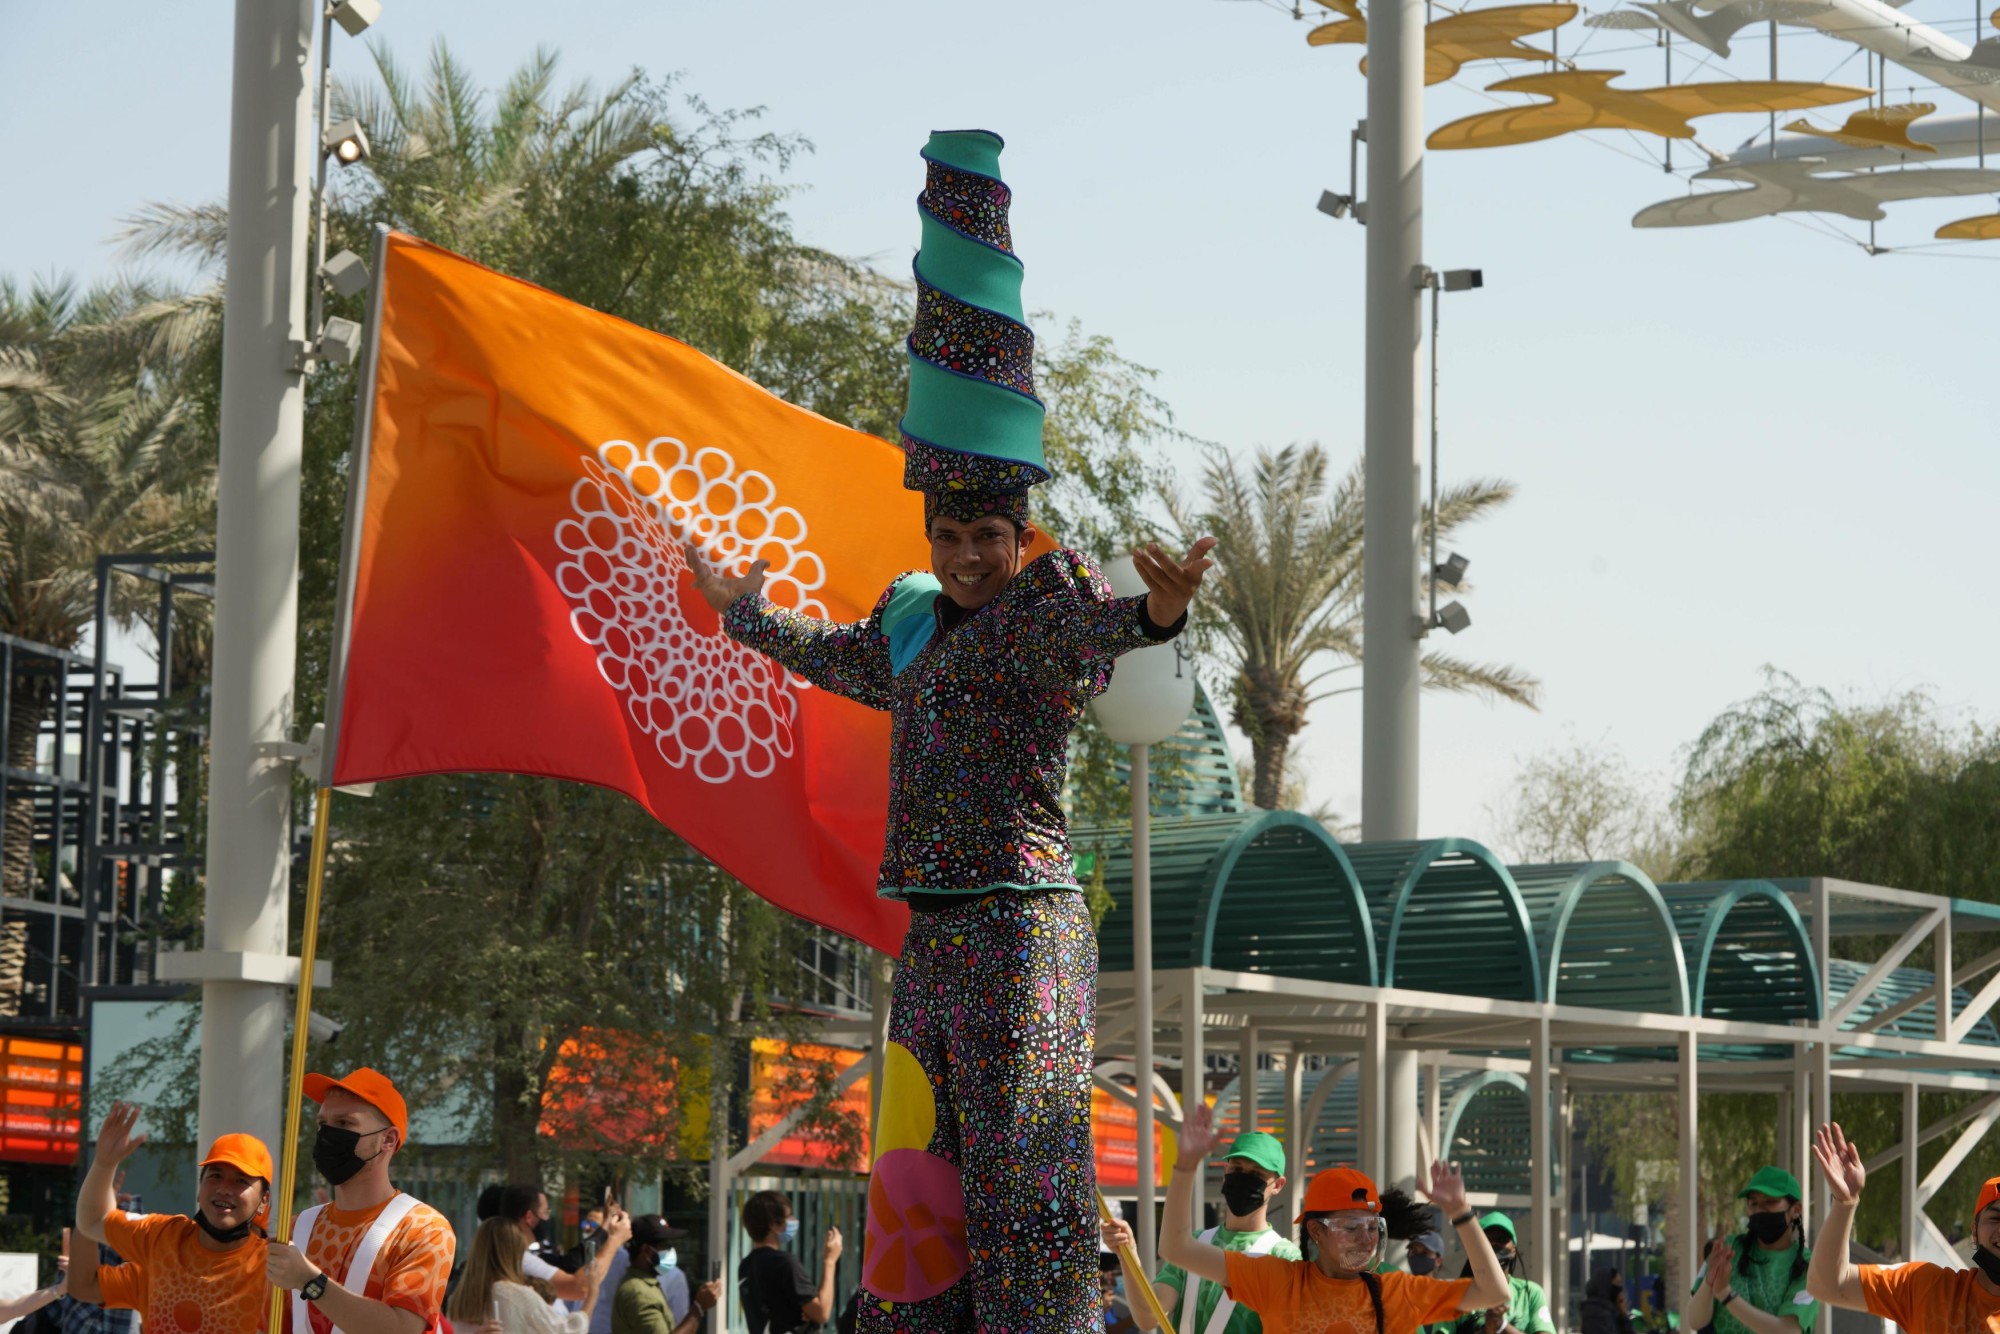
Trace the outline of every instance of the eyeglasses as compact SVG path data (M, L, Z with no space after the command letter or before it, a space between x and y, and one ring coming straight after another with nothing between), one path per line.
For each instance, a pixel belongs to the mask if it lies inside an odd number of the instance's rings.
M1383 1219L1376 1218L1334 1218L1325 1220L1324 1225L1331 1234L1352 1239L1379 1238L1387 1227Z

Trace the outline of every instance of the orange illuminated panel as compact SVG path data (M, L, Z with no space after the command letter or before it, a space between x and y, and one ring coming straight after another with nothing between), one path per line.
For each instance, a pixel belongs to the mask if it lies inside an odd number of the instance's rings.
M80 1142L80 1113L83 1078L83 1049L80 1044L0 1035L0 1161L71 1165L76 1159Z
M749 1119L750 1138L754 1141L787 1113L805 1103L810 1098L810 1066L830 1063L836 1077L867 1057L864 1051L811 1044L791 1044L763 1038L753 1039ZM819 1168L850 1169L864 1166L869 1155L868 1132L871 1104L869 1076L863 1075L836 1100L836 1108L861 1130L861 1163L834 1160L838 1146L796 1133L786 1135L760 1160L763 1164Z
M547 1077L538 1131L567 1149L582 1151L656 1149L672 1141L675 1118L675 1069L653 1043L622 1030L593 1028L563 1042Z
M1138 1185L1137 1154L1137 1112L1100 1087L1092 1087L1092 1133L1098 1185L1106 1189L1132 1189ZM1164 1184L1171 1169L1175 1140L1163 1121L1166 1109L1156 1104L1156 1118L1154 1127L1156 1184Z

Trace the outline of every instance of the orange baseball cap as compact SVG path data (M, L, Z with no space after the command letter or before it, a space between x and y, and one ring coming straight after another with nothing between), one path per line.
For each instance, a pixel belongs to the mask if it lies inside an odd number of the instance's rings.
M198 1164L198 1168L218 1163L233 1166L245 1174L269 1182L274 1178L273 1159L267 1146L255 1136L245 1133L230 1133L218 1137Z
M383 1113L397 1130L401 1141L408 1141L408 1120L405 1100L386 1076L370 1068L362 1067L339 1079L320 1073L308 1073L302 1082L305 1095L315 1102L323 1103L327 1093L336 1090L345 1091L363 1100Z
M1336 1167L1322 1170L1313 1177L1308 1185L1300 1214L1293 1220L1295 1224L1303 1222L1308 1215L1357 1210L1365 1210L1379 1214L1381 1207L1376 1185L1367 1175L1353 1168Z
M1993 1177L1985 1181L1981 1189L1974 1211L1975 1218L1989 1206L2000 1199L2000 1177Z

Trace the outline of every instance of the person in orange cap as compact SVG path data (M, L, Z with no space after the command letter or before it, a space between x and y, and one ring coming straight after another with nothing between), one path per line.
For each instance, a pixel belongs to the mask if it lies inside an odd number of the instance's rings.
M224 1134L213 1143L200 1162L195 1215L130 1215L118 1208L115 1184L120 1164L147 1139L135 1131L140 1110L123 1102L114 1103L98 1133L93 1161L79 1193L75 1229L91 1241L109 1244L130 1263L98 1270L104 1306L138 1311L147 1327L190 1334L253 1334L262 1327L270 1301L262 1248L251 1237L261 1236L274 1172L268 1146L249 1134Z
M1817 1133L1813 1151L1827 1179L1831 1200L1813 1248L1806 1279L1807 1293L1820 1303L1866 1312L1893 1321L1909 1334L2000 1334L2000 1176L1985 1180L1977 1198L1973 1218L1973 1269L1950 1268L1918 1260L1893 1266L1854 1264L1850 1258L1851 1228L1868 1172L1861 1154L1836 1123L1827 1123Z
M1434 1163L1426 1196L1450 1218L1472 1268L1472 1277L1450 1281L1398 1271L1374 1272L1385 1235L1405 1241L1430 1229L1430 1213L1402 1191L1379 1192L1371 1178L1352 1168L1329 1168L1313 1176L1296 1220L1311 1251L1308 1260L1225 1251L1174 1227L1163 1230L1160 1245L1163 1258L1192 1274L1224 1285L1229 1297L1259 1314L1266 1334L1413 1334L1422 1326L1501 1303L1510 1295L1506 1276L1467 1202L1462 1174L1455 1166ZM1189 1217L1194 1177L1217 1140L1210 1107L1196 1106L1183 1132L1164 1208L1169 1219Z
M332 1203L304 1210L294 1225L294 1242L269 1241L265 1266L271 1285L291 1291L283 1326L289 1334L332 1334L336 1328L349 1334L422 1334L437 1329L455 1250L454 1234L443 1215L396 1189L389 1176L394 1156L409 1140L406 1102L386 1075L362 1067L337 1080L318 1072L304 1076L304 1092L319 1105L313 1164L333 1189Z

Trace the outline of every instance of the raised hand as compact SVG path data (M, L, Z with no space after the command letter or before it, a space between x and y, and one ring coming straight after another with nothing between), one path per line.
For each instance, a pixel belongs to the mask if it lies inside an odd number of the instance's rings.
M108 1163L121 1162L148 1140L146 1135L133 1133L141 1111L134 1105L123 1102L114 1102L98 1133L95 1150L97 1160Z
M1719 1238L1709 1248L1706 1259L1705 1281L1713 1296L1720 1298L1729 1291L1733 1283L1734 1253L1725 1239Z
M1217 1144L1219 1137L1213 1124L1213 1110L1204 1103L1196 1106L1186 1120L1179 1134L1179 1159L1191 1164L1205 1157Z
M1218 545L1214 537L1203 537L1197 540L1184 558L1176 560L1155 542L1133 553L1135 568L1148 590L1147 615L1154 624L1163 627L1171 626L1185 613L1206 571L1215 564L1207 555Z
M1858 1149L1847 1140L1839 1124L1830 1122L1822 1125L1815 1136L1814 1155L1826 1177L1831 1194L1837 1204L1853 1205L1865 1186L1866 1168Z
M754 561L744 575L731 577L712 569L694 542L684 542L683 554L696 590L715 611L721 613L742 596L761 592L769 562L761 559Z
M828 1227L823 1248L823 1256L826 1263L831 1264L837 1260L842 1253L844 1244L842 1236L837 1227Z
M613 1250L624 1245L630 1237L632 1225L630 1215L623 1209L615 1205L608 1211L603 1229L605 1234L602 1249Z
M1434 1161L1431 1166L1428 1185L1421 1188L1428 1201L1440 1209L1448 1220L1456 1219L1466 1212L1468 1206L1462 1169L1456 1164Z

